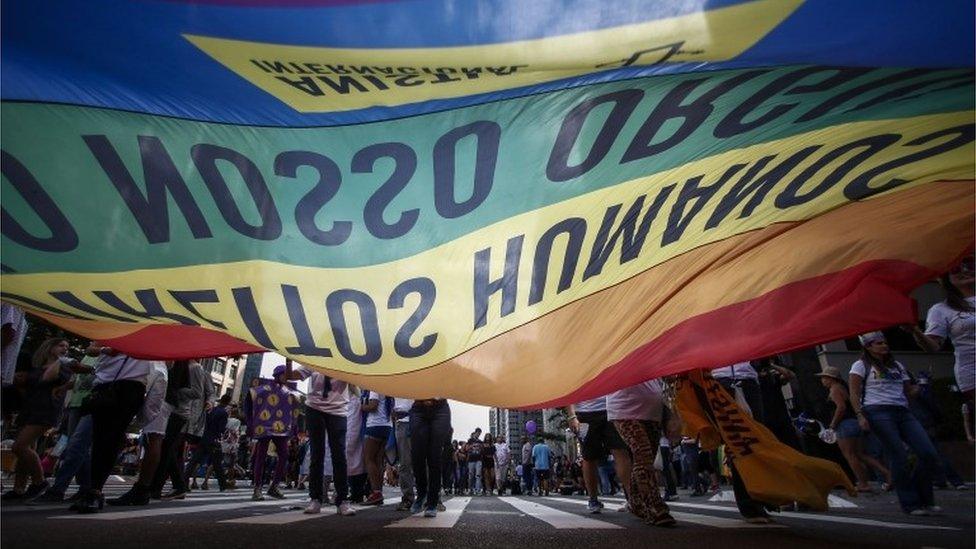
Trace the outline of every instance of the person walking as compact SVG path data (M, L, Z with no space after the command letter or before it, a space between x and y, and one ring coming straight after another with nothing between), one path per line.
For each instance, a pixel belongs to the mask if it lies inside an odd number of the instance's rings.
M656 526L672 526L676 521L670 514L667 504L662 500L655 473L654 464L662 431L661 422L663 415L663 389L659 380L651 380L610 393L607 397L607 416L629 447L633 461L633 467L630 473L630 482L626 492L630 511L647 523Z
M190 459L187 468L191 473L207 460L212 467L221 492L227 490L227 484L223 464L223 452L220 443L220 439L226 428L229 417L227 409L231 399L231 395L225 394L218 401L218 405L208 412L201 439Z
M386 446L392 430L393 397L389 397L374 391L364 391L362 411L367 414L365 420L366 424L364 450L364 456L371 492L364 505L383 505L383 473L386 461Z
M585 401L568 407L567 414L570 430L581 438L584 480L589 498L587 510L591 513L600 513L603 507L599 500L600 484L598 469L600 462L604 460L608 453L612 455L617 476L625 486L629 484L631 461L626 444L621 438L613 424L607 419L607 407L606 396ZM586 425L585 431L580 427Z
M167 499L184 499L187 490L183 470L184 428L194 401L201 399L203 395L198 388L191 386L190 379L191 360L175 360L169 368L167 388L164 399L165 405L160 414L165 415L165 431L160 444L160 461L155 471L149 490L151 499L163 499L162 490L168 478L171 482L171 491L166 495ZM158 430L154 424L152 430Z
M309 470L308 474L309 502L304 512L308 514L318 514L323 503L328 504L323 495L325 488L324 475L326 446L328 446L336 492L335 503L338 515L349 516L356 514L349 503L348 470L346 452L347 428L350 394L348 384L303 365L296 372L298 379L309 379L308 394L305 405L306 417L306 427L309 435L308 450Z
M893 358L884 335L880 332L873 332L859 336L863 347L861 358L852 365L849 376L852 395L863 395L850 401L863 431L872 431L880 440L889 464L900 506L905 513L918 516L942 513L942 509L935 504L932 482L933 476L943 475L939 455L924 429L909 409L908 394L918 389L910 384L911 378L904 366ZM915 464L910 463L907 448L911 448L917 459Z
M440 501L442 453L445 445L449 443L451 434L451 412L447 399L436 398L415 400L410 412L412 462L416 487L416 498L410 512L414 514L423 511L424 517L431 518L436 517Z
M499 495L503 495L507 481L511 462L511 456L509 447L505 440L504 435L498 435L495 444L495 477Z
M395 431L397 454L397 468L399 484L401 491L401 501L396 511L409 511L415 499L415 480L413 472L410 440L411 442L409 416L413 403L413 399L394 398L394 409Z
M267 495L276 499L285 498L278 486L284 479L288 461L288 440L296 431L295 418L298 414L297 401L286 384L291 376L291 360L286 358L286 364L274 367L272 380L263 380L249 390L244 407L244 415L247 422L249 438L256 440L252 461L253 475L253 489L252 500L261 501L265 499L263 489L265 464L269 454L269 446L274 445L277 460Z

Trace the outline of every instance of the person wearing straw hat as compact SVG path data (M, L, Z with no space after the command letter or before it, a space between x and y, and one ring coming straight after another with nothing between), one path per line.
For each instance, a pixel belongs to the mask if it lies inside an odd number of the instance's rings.
M911 378L905 367L894 359L882 332L872 332L859 337L864 349L860 359L852 365L850 372L851 393L862 397L850 400L861 429L873 431L881 442L888 460L899 502L903 511L911 515L924 516L942 512L941 508L935 505L932 481L933 473L942 470L941 461L927 433L909 409L908 393L918 389L911 384ZM914 467L909 461L906 445L913 450L918 459Z
M841 452L854 473L857 481L857 491L862 492L871 492L867 468L869 464L886 479L882 489L888 489L891 485L891 475L889 470L879 461L865 452L863 446L862 432L852 405L847 385L838 368L826 365L821 373L815 374L828 391L829 404L834 408L828 428L836 434L837 444Z

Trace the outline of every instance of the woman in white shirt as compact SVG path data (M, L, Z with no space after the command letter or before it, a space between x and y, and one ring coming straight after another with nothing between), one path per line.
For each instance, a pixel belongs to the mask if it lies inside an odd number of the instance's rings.
M888 460L899 502L904 512L919 516L942 512L935 504L931 477L941 469L940 459L925 430L909 409L908 393L916 389L910 383L911 379L906 369L892 357L883 333L873 332L859 337L864 348L861 358L852 365L849 376L851 403L862 431L873 431L883 445L884 453ZM909 463L906 445L911 448L920 462L913 468Z
M617 431L627 444L632 454L633 462L627 494L630 511L649 524L657 526L673 526L676 520L670 515L668 506L661 497L653 464L656 456L661 435L661 423L663 412L663 391L659 380L651 380L608 394L606 403L608 420L612 421Z
M386 457L385 449L392 429L391 415L393 408L393 398L381 394L374 391L365 391L362 412L367 412L364 449L364 457L369 480L372 492L363 504L368 505L382 505L383 501L382 486L384 468Z
M954 371L956 384L970 413L966 420L973 422L974 398L976 391L976 311L976 276L974 276L974 257L970 256L939 279L946 296L945 300L934 305L929 309L924 332L915 325L908 327L918 344L927 351L934 352L941 348L948 339L953 345L955 357Z

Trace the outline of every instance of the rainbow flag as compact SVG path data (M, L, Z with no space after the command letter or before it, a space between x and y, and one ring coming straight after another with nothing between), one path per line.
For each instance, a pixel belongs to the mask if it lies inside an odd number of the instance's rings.
M508 0L468 5L447 0L204 0L190 1L46 0L2 5L2 215L2 298L68 329L138 356L160 359L274 350L344 380L403 397L441 396L501 407L542 407L576 401L657 376L727 364L810 345L914 318L908 291L935 276L972 247L974 236L974 6L966 2L743 0L691 1Z

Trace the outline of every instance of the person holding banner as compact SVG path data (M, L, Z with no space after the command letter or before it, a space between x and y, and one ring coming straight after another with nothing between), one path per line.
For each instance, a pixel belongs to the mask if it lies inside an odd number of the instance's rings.
M932 480L942 469L941 461L935 448L926 432L909 408L909 394L918 390L911 383L911 378L904 366L893 358L882 332L872 332L859 337L864 349L860 359L852 365L849 376L852 395L862 395L851 400L861 430L872 430L881 442L893 477L895 488L902 510L910 515L923 516L941 513L942 509L935 505ZM913 467L910 463L907 447L912 449L918 461Z
M598 464L608 453L612 453L617 475L624 487L630 486L631 459L626 444L621 438L613 424L608 420L607 407L607 400L605 396L570 405L567 409L567 417L571 431L582 438L582 451L584 480L589 498L588 511L595 514L601 512L603 505L598 499L599 489ZM587 424L585 431L581 431L581 424Z
M423 509L424 517L435 518L439 509L444 509L440 504L442 453L451 436L451 409L445 398L415 400L410 412L412 465L416 484L416 498L411 508L411 513L416 514Z

